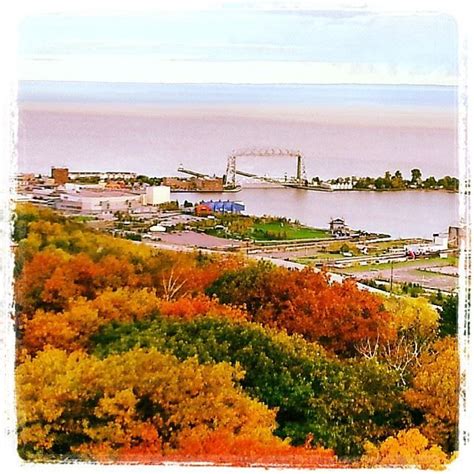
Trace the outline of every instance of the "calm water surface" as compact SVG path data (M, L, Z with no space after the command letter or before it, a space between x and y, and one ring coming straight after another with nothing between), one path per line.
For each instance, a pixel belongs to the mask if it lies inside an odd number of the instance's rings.
M182 203L186 200L194 202L211 199L241 200L246 206L246 213L254 215L268 215L283 216L299 220L305 224L318 227L327 228L331 218L343 217L352 229L386 233L395 238L402 237L416 237L431 238L433 233L446 231L449 225L458 225L458 211L459 195L454 193L431 191L381 192L350 191L346 192L321 192L276 188L264 189L248 188L236 193L173 193L173 197Z

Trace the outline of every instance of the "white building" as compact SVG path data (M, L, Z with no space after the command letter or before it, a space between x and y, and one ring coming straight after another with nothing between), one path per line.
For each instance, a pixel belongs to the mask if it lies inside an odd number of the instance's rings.
M149 205L158 205L167 202L171 201L170 192L171 187L167 186L148 186L146 189L146 203Z
M439 233L437 234L433 234L433 244L443 249L447 249L448 247L448 233Z
M100 184L88 184L68 183L64 183L63 188L68 192L74 192L82 190L103 190L105 189L104 185Z
M330 180L329 185L331 190L352 190L354 182L353 178L349 177L345 177L347 178L339 178L335 180Z
M141 195L128 193L121 191L103 191L82 190L74 192L61 192L57 208L64 211L93 214L106 212L127 211L135 208L141 205Z
M448 233L442 233L440 234L433 234L433 239L431 243L427 244L420 244L408 245L404 246L406 253L417 256L422 255L426 255L438 253L441 254L446 252L448 248Z

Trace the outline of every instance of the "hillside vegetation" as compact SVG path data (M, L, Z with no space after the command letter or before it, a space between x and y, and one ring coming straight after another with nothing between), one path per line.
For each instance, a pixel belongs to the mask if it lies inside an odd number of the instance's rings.
M443 468L457 448L459 368L456 337L439 333L443 318L422 298L386 299L359 289L352 280L331 284L326 274L309 269L298 271L246 260L242 257L165 251L102 234L48 210L22 205L17 208L13 238L15 242L15 295L17 336L16 379L19 454L26 460L38 462L71 460L148 463L206 461L219 464L312 467L415 465L426 468Z

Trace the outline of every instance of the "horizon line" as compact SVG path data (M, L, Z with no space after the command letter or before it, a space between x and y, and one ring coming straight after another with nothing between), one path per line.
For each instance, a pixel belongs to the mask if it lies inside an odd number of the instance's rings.
M181 85L185 86L202 85L213 85L256 86L394 86L427 87L459 87L460 83L409 83L405 82L395 83L388 83L377 82L373 83L365 82L291 82L179 82L165 82L133 81L121 80L107 81L87 79L78 80L46 79L18 79L18 83L32 82L57 83L85 83L108 84L128 84L151 85Z

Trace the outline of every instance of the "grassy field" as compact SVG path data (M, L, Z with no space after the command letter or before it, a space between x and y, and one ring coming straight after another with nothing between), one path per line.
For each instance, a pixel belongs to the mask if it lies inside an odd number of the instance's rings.
M257 240L287 240L310 239L319 239L330 238L331 234L328 230L311 228L293 224L276 222L267 223L255 224L252 229L251 237Z
M310 256L306 257L302 257L291 259L297 263L306 264L304 265L313 264L317 261L322 261L322 262L341 259L341 255L339 254L323 253L317 253L317 254Z

